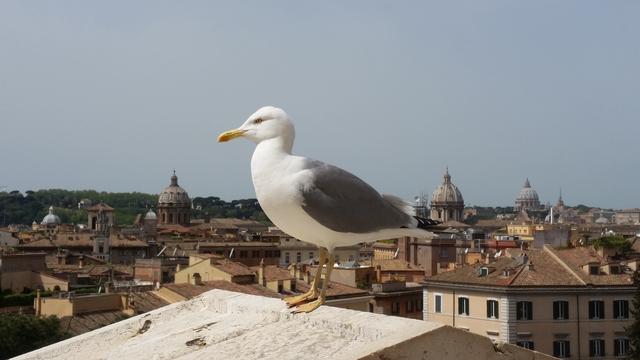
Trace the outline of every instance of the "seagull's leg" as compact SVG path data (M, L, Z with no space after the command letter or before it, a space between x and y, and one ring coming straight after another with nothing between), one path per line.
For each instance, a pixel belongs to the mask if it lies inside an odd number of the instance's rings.
M313 283L309 291L303 294L289 297L285 297L284 300L288 305L290 307L294 306L303 302L316 299L318 296L318 290L319 284L321 277L322 271L327 259L327 250L321 246L319 249L319 266L314 277Z
M316 309L320 306L325 303L326 299L326 293L330 280L331 273L335 262L335 258L333 254L329 254L328 258L327 269L323 283L322 289L319 297L314 301L298 306L294 312L295 313L299 313L303 312L308 313Z

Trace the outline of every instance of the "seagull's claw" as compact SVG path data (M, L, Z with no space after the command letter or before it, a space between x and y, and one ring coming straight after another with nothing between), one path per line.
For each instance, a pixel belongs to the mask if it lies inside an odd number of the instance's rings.
M324 300L320 298L319 298L314 301L303 304L297 307L293 312L294 314L303 313L309 313L315 310L319 307L324 304Z
M315 292L311 291L308 292L300 295L288 297L285 297L284 300L287 303L288 307L292 307L308 301L316 299L319 295Z

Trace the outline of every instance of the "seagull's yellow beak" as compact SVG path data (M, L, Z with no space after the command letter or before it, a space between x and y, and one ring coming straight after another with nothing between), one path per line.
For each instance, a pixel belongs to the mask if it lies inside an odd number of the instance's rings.
M236 129L234 130L226 131L218 136L218 142L226 142L238 137L242 136L248 130Z

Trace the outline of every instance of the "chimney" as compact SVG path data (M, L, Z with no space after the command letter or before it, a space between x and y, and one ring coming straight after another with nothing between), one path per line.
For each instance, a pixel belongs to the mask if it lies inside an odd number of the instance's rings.
M533 262L529 261L527 265L527 270L530 271L535 271L534 265Z
M266 286L265 268L264 259L265 258L262 258L260 264L258 274L258 283L262 286Z
M375 272L376 280L377 283L382 283L381 265L377 265L375 268Z
M84 266L84 257L82 256L80 256L78 262L78 264L79 268L83 268Z
M42 302L40 289L37 289L36 292L36 296L35 313L36 317L39 317L41 314L41 306Z

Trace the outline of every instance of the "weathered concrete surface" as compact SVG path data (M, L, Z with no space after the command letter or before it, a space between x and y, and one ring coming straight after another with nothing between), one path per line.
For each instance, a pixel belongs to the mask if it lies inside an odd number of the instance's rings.
M16 359L236 359L404 359L539 359L542 355L511 346L502 347L498 352L489 339L435 323L367 313L324 306L310 314L292 315L281 300L217 290L213 290L189 301L173 304L52 345L24 355Z

